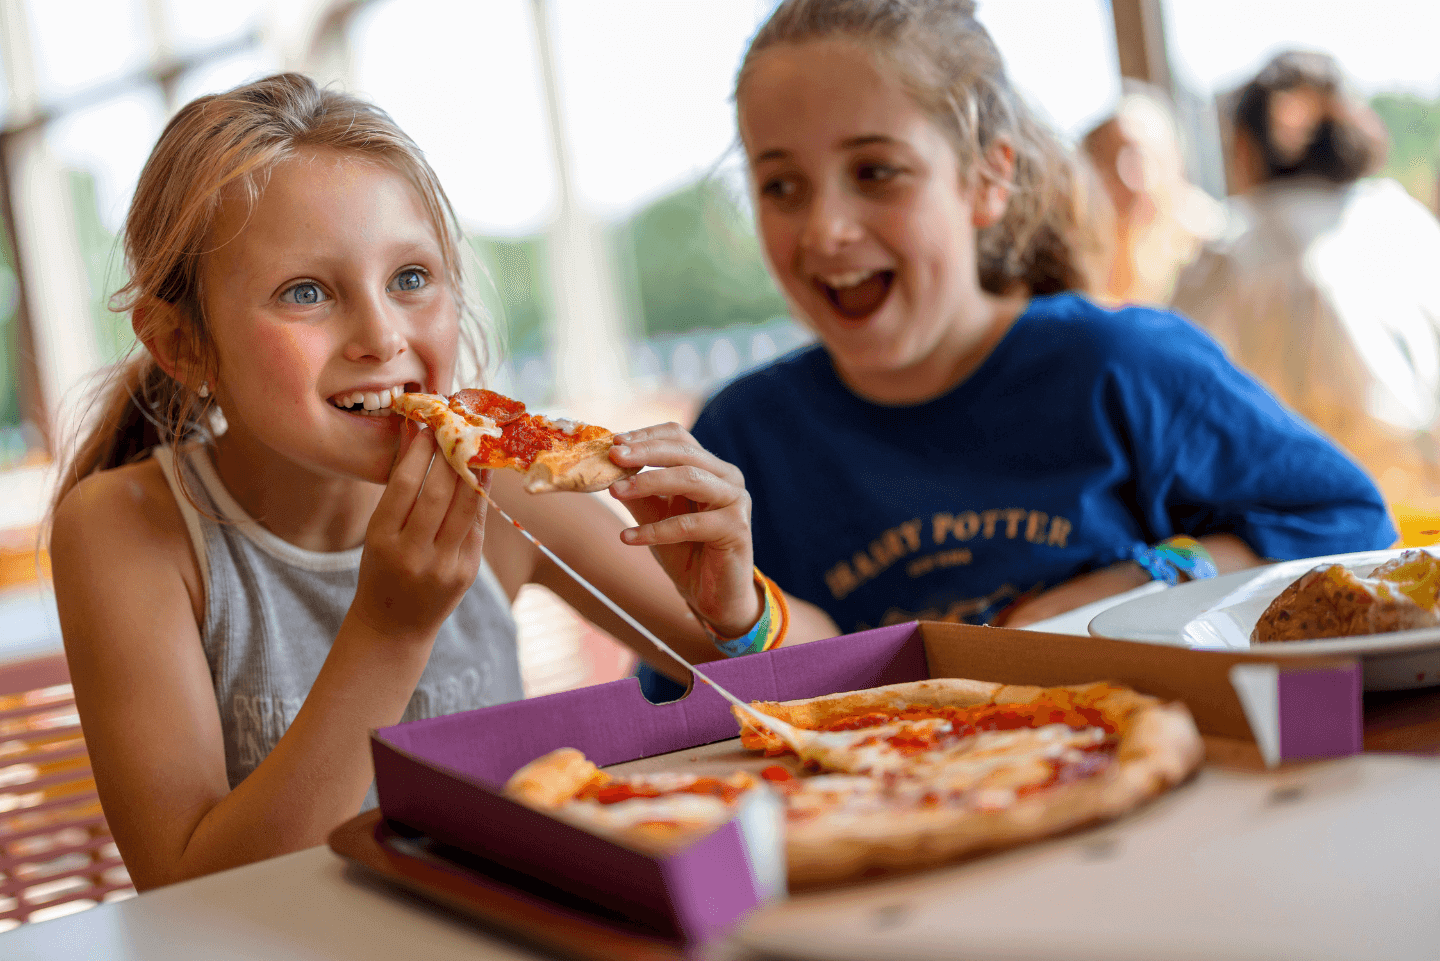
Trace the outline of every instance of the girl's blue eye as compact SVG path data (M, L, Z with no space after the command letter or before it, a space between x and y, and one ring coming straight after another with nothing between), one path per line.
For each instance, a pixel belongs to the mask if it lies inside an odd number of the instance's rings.
M782 200L790 198L798 192L796 184L791 180L780 178L775 178L762 184L760 191L762 195Z
M327 298L319 286L312 282L301 282L283 291L279 298L282 302L306 306L318 304Z
M391 285L393 290L404 291L415 291L425 286L428 281L425 271L417 268L407 268L397 274Z
M898 172L895 168L884 164L866 163L858 166L856 170L857 179L868 182L882 182L892 179Z

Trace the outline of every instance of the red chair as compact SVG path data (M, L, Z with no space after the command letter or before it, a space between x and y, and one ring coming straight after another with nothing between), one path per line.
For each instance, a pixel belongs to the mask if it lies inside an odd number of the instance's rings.
M67 914L134 892L101 810L75 706L64 654L57 654L0 664L0 931L31 921Z

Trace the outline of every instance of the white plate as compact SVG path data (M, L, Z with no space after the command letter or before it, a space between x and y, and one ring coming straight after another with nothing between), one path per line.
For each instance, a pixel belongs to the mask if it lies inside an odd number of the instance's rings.
M1376 566L1400 554L1398 549L1336 555L1289 561L1194 582L1122 603L1100 613L1088 623L1093 636L1204 649L1249 650L1252 627L1272 600L1292 582L1316 566L1338 563L1361 576L1368 575ZM1310 641L1295 641L1260 645L1267 655L1298 656L1336 654L1360 656L1363 664L1366 690L1395 690L1440 685L1440 627L1415 630Z

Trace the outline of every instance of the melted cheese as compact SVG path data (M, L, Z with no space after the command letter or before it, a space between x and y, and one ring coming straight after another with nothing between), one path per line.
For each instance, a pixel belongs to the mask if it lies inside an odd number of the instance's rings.
M542 426L557 430L568 435L577 433L584 425L579 422L563 418L551 418L541 415L533 415L533 420Z
M806 747L803 758L829 770L871 776L891 775L948 795L964 793L980 787L1010 792L1007 803L1014 801L1014 789L1042 783L1050 777L1053 765L1079 760L1085 749L1100 745L1107 738L1102 728L1092 727L1077 730L1062 724L1005 731L987 731L908 757L885 739L898 733L942 734L952 730L949 721L929 719L851 731L818 733Z
M502 430L491 418L475 416L477 422L448 410L449 416L444 419L436 430L437 441L451 463L464 472L469 472L469 461L478 454L483 440L487 438L501 438Z
M469 462L479 451L484 438L501 438L503 431L493 419L479 415L475 416L476 424L450 408L442 396L412 393L398 396L392 402L392 407L402 413L419 417L431 428L441 452L456 471L473 486L479 484Z
M609 804L602 804L596 801L574 801L565 806L564 811L586 825L604 830L617 831L647 823L669 823L698 827L718 826L732 816L734 808L716 796L680 793L656 798L636 798Z

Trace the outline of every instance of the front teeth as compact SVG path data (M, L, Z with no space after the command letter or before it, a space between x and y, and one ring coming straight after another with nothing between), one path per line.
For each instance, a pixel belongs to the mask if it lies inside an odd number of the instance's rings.
M340 409L348 409L353 412L369 414L373 416L389 416L388 410L394 398L406 392L403 385L372 392L355 391L347 395L338 395L331 402Z
M873 270L863 270L831 275L822 275L821 280L830 287L838 289L853 287L867 280L880 271Z

